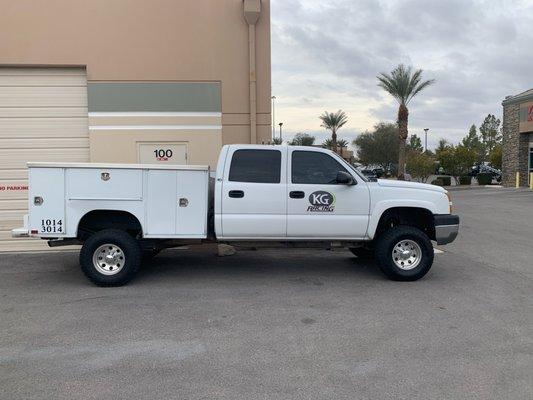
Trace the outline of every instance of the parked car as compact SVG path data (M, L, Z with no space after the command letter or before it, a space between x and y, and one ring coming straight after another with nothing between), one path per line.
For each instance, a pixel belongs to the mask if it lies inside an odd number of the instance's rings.
M495 168L491 167L488 163L483 163L481 164L473 165L469 174L470 175L474 177L475 177L480 173L486 173L492 175L493 179L494 179L498 182L501 182L502 177L502 173L500 169Z
M47 240L50 246L81 244L80 261L82 271L95 284L105 286L123 285L132 279L139 270L143 253L150 255L164 248L205 243L253 244L257 247L319 247L344 246L357 255L374 253L381 270L392 280L416 280L424 276L432 266L434 254L431 239L442 245L452 242L458 234L459 217L451 214L451 200L447 191L437 186L410 182L387 180L371 181L333 152L322 148L249 145L226 145L221 149L215 175L210 179L209 167L192 165L178 166L102 164L29 163L29 213L24 220L24 227L11 231L14 237L29 236Z
M359 170L361 173L368 177L376 178L380 178L384 176L385 173L383 169L381 168L365 168Z
M367 178L370 180L374 181L378 179L377 175L375 174L373 170L369 169L360 169L359 171Z

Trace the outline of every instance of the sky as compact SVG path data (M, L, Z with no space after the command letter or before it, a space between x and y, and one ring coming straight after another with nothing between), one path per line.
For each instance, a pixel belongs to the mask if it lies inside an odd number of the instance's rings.
M283 122L283 137L288 139L298 131L315 135L319 144L328 136L317 117L325 111L345 110L349 121L337 134L350 142L360 133L370 129L379 121L395 122L398 104L377 85L376 76L381 72L389 72L401 63L422 69L424 79L435 79L436 83L417 95L409 105L409 133L424 137L423 128L429 128L428 147L433 148L441 137L456 144L465 135L472 124L480 125L486 115L492 113L501 119L502 109L501 103L505 96L517 94L533 87L533 0L493 0L488 1L452 0L271 0L272 52L272 93L275 97L275 123Z

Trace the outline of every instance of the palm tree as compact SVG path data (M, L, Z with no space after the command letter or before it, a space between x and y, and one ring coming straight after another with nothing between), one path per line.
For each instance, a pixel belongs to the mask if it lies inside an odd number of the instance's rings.
M399 129L399 152L398 175L398 179L403 180L405 171L405 147L408 134L408 116L409 112L407 106L414 96L427 87L434 83L434 79L428 80L421 82L422 70L419 69L413 72L411 66L407 67L401 63L398 67L393 70L390 74L382 73L377 77L379 86L389 93L391 96L397 100L399 104L398 117L397 121Z
M331 148L335 153L337 150L337 130L347 123L347 117L343 110L339 110L335 113L328 113L326 110L319 118L322 122L321 126L329 130L331 130L332 134L331 141L332 139L332 144Z
M331 149L333 145L333 143L332 139L329 138L327 139L320 145L324 148ZM337 148L343 148L348 146L348 141L344 139L338 139L337 142Z

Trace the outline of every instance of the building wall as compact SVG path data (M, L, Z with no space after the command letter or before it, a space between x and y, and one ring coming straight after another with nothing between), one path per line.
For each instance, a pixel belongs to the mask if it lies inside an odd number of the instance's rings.
M0 0L2 35L0 42L0 65L86 65L88 82L148 82L152 81L175 82L219 82L221 86L222 143L250 143L250 132L248 26L244 20L242 0L90 0L49 0L45 1L23 0ZM262 0L261 13L256 26L256 63L258 124L257 139L258 143L270 141L270 0Z
M529 137L527 134L520 132L519 126L520 124L520 103L512 103L504 105L503 118L503 132L502 177L502 185L510 187L515 186L516 182L516 172L520 173L520 186L528 186L528 163Z
M27 174L25 163L29 161L80 161L132 163L150 159L154 150L172 150L174 155L188 163L215 166L219 148L225 143L250 143L250 78L256 78L257 143L269 142L271 137L270 116L270 0L183 0L0 0L0 251L46 249L44 242L10 238L10 230L21 225L23 215L27 209ZM255 31L256 73L250 76L249 43L249 27L245 19L244 5L254 13L259 3L262 7ZM167 162L166 157L159 157L158 161Z
M92 82L88 88L88 99L91 161L97 162L142 163L188 164L200 164L215 167L219 151L222 145L221 98L220 82L160 82ZM157 157L158 152L171 153L168 157Z
M529 186L529 153L530 143L533 137L533 88L514 96L507 96L502 103L503 107L503 141L502 164L502 182L505 186L512 187L516 185L516 174L519 173L520 186Z

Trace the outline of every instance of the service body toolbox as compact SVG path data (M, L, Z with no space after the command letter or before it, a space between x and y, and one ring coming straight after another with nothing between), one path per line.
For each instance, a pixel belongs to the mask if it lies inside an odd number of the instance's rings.
M76 238L78 234L78 226L83 217L100 210L115 210L132 214L142 225L144 238L166 238L170 239L191 238L203 239L207 237L207 219L209 170L208 166L164 166L154 165L29 163L29 214L27 230L31 236L46 238Z

